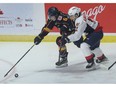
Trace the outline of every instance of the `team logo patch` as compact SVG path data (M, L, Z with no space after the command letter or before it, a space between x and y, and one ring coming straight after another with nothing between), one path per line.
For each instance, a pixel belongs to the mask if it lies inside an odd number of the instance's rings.
M59 16L58 19L60 22L62 20L62 16Z
M80 23L76 23L75 27L76 25L76 27L77 29Z

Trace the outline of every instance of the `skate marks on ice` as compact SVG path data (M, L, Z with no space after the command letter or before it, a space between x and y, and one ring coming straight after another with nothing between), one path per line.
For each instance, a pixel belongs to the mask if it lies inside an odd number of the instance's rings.
M87 64L86 60L85 62L75 63L77 64L70 64L72 65L69 64L68 66L59 68L49 69L39 70L35 72L49 72L58 73L56 72L61 73L72 73L70 74L74 73L72 74L77 73L75 74L82 73L80 74L85 73L92 71L101 70L107 70L108 68L107 62L108 63L110 62L108 61L104 62L106 63L97 64L96 62L96 68L92 70L88 70L85 68Z
M85 68L86 62L81 62L81 63L69 65L68 67L57 68L53 67L49 68L51 67L48 68L47 66L46 70L44 67L44 69L40 68L42 69L35 71L37 70L33 71L18 71L19 76L20 77L16 78L6 81L9 83L72 83L76 83L76 79L79 78L83 78L83 75L87 73L88 72ZM30 78L34 80L33 81L29 81ZM70 78L72 81L70 82ZM50 80L47 79L49 78ZM62 77L64 78L61 78ZM24 80L26 81L23 81Z
M85 62L79 62L81 63L77 63L75 64L69 65L66 67L59 68L49 69L47 69L35 71L40 73L43 72L47 72L54 73L58 73L65 74L65 73L74 75L78 75L86 73L93 71L95 71L99 69L100 69L102 68L98 68L91 70L87 70L85 67L87 63Z
M87 62L83 62L79 63L70 65L67 67L60 68L48 69L41 70L35 71L39 74L44 73L44 75L45 77L48 72L49 77L48 75L47 77L48 77L52 79L54 78L58 78L53 80L56 82L54 83L114 83L116 82L115 80L116 78L112 75L114 75L114 70L109 71L103 67L101 65L100 68L95 70L89 71L85 69L86 63ZM109 80L106 81L106 79L109 79L112 78L109 82ZM51 77L55 75L56 75L55 77Z
M107 55L107 58L109 58L105 61L101 63L98 63L98 64L102 69L107 70L108 70L109 66L111 66L116 60L116 59L115 55ZM116 65L114 63L114 67L113 65L112 70L116 70L115 67L116 69Z
M8 61L1 59L0 60L0 83L2 83L10 79L11 79L11 78L14 74L16 70L15 68L5 77L3 76L7 73L5 72L9 72L7 71L14 65Z
M8 79L8 80L4 82L5 84L5 82L8 83L104 83L103 81L106 79L113 77L111 75L111 77L107 75L114 73L112 71L112 73L107 70L106 72L105 70L101 68L97 70L89 71L86 70L85 67L87 63L85 62L79 62L81 63L70 64L70 62L68 67L59 68L51 67L48 68L47 66L45 69L45 66L42 70L42 67L40 70L30 71L32 70L27 71L27 70L24 71L20 70L22 71L18 71L19 77L17 78ZM99 78L102 78L100 81ZM93 80L96 79L96 81ZM14 77L13 75L12 77Z

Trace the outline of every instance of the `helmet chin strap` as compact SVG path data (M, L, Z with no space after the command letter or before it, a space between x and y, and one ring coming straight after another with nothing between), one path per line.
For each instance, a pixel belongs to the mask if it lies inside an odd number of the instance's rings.
M79 15L76 13L74 17L74 20L72 21L75 21L77 17L78 19Z

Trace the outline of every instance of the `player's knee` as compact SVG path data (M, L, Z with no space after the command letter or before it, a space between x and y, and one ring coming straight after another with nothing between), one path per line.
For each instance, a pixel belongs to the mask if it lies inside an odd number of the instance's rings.
M87 49L90 47L89 44L88 44L84 42L82 43L81 43L80 47L82 50Z
M57 36L56 43L59 47L61 43L61 36L59 36L58 38Z

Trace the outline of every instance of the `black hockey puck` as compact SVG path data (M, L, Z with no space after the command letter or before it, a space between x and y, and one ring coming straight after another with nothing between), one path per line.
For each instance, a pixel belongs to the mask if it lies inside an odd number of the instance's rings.
M16 72L15 77L17 78L19 76Z

